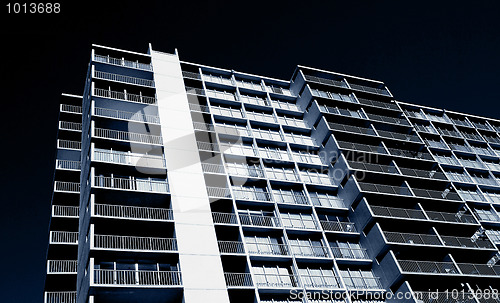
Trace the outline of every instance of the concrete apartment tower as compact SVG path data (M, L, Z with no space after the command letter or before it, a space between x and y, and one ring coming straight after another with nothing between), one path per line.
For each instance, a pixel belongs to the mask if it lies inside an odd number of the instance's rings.
M500 237L500 121L397 101L382 82L307 67L298 66L288 81L180 61L179 56L149 49L147 54L93 45L83 96L62 94L44 299L44 303L277 303L500 302L495 293L500 287L499 251Z

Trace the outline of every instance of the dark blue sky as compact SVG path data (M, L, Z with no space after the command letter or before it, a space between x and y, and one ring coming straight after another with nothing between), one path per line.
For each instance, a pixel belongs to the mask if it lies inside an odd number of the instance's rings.
M4 110L2 117L2 157L5 161L1 173L2 203L0 223L2 234L2 302L40 302L42 295L55 147L59 96L63 92L81 95L92 43L145 52L150 41L156 50L171 52L177 47L182 60L285 79L289 79L296 65L300 64L384 81L398 100L499 118L500 83L500 1L387 1L365 0L361 1L284 1L280 4L260 3L256 1L236 2L205 1L201 3L180 1L127 1L111 4L94 1L67 1L62 3L62 13L58 15L8 15L6 7L2 7L0 32L2 43L2 102Z

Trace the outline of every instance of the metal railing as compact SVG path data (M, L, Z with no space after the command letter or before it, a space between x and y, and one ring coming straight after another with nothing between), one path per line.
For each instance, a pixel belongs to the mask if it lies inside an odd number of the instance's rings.
M387 96L391 96L391 94L389 93L385 87L383 89L365 86L363 85L349 83L349 85L352 89L370 93Z
M295 192L285 191L273 190L272 194L274 198L274 200L278 203L295 204L304 205L308 205L309 203L307 198L303 192Z
M220 134L230 135L235 136L252 136L252 131L248 128L234 125L218 124L219 123L215 124L215 131Z
M246 247L249 254L266 255L284 256L289 255L289 253L288 246L284 244L272 243L250 243L246 242Z
M286 142L292 143L306 145L312 146L316 146L315 139L312 139L314 138L308 136L300 135L289 133L284 133L284 138Z
M182 71L182 76L185 78L193 79L197 80L201 80L201 75L198 73L190 72L186 71Z
M463 275L471 275L492 276L500 276L500 265L488 266L490 265L485 264L481 264L461 263L457 263L458 266Z
M299 107L295 104L286 102L283 102L271 100L271 103L274 107L287 110L296 111L300 111Z
M369 128L359 127L350 125L346 125L330 122L328 122L328 126L333 130L335 130L349 132L358 134L362 134L375 136L376 134L373 129Z
M383 232L385 237L388 242L397 243L409 244L424 245L432 245L443 246L438 236L434 235L422 234L404 233L392 232Z
M181 275L181 271L159 271L137 270L122 270L100 269L94 269L94 284L101 285L127 285L132 286L136 285L155 286L174 286L182 284Z
M287 169L281 168L283 169L277 168L267 167L265 170L266 174L269 179L273 179L285 181L291 181L295 182L299 181L299 177L295 169Z
M446 236L440 235L440 236L443 241L444 245L448 246L457 247L477 248L484 249L484 248L488 249L492 249L496 248L494 244L493 244L488 240L477 239L477 240L473 242L470 237L464 237Z
M452 222L463 223L478 224L477 222L472 215L468 214L464 214L460 215L456 213L450 213L431 211L425 210L427 211L425 211L430 220L440 221L445 222Z
M112 109L95 107L94 110L94 115L99 116L110 118L120 119L134 121L149 123L154 124L159 124L160 122L159 116L143 114L139 112L131 112Z
M196 88L187 86L184 88L186 89L186 93L196 95L205 96L205 90L200 88Z
M265 114L257 112L247 111L246 110L246 115L248 118L249 119L258 121L262 122L275 123L277 122L275 118L272 114Z
M57 147L63 149L68 149L81 150L81 142L77 141L64 140L58 139L57 142Z
M122 140L125 141L142 143L160 145L162 144L162 137L160 136L143 134L139 133L130 132L122 131L107 129L99 128L95 128L95 136L98 137L108 139Z
M281 141L284 139L279 131L264 130L258 129L253 129L252 132L256 139L257 138L271 140L277 141Z
M80 161L66 160L57 159L56 162L56 168L59 169L78 170L82 169L81 168L81 164Z
M243 115L240 109L227 108L218 106L213 106L211 107L211 111L214 115L218 115L230 117L243 118Z
M79 215L79 207L77 206L69 206L57 205L53 205L52 208L52 216L55 217L78 217Z
M125 178L111 177L99 176L95 176L95 186L98 187L127 190L140 191L152 192L169 193L169 188L167 181L163 181L148 179Z
M412 190L415 195L415 196L428 198L452 200L461 201L460 197L457 193L453 192L439 191L435 190L423 189L412 188Z
M94 204L94 215L97 216L117 218L135 219L156 220L163 220L167 221L169 220L173 220L173 213L171 209L159 208L144 207L132 206L118 205L102 204Z
M161 156L150 155L119 151L112 150L94 149L94 156L93 160L98 161L112 163L128 165L150 167L166 167L165 159Z
M311 198L312 204L316 206L320 206L336 208L346 208L346 206L344 200L336 196L332 195L323 194L319 194L315 192L311 192L309 193Z
M152 251L177 251L177 243L176 239L170 238L146 237L127 236L111 235L94 235L94 248L113 249L131 250Z
M121 66L129 67L143 70L152 71L152 65L148 63L141 63L137 61L134 61L126 60L122 58L114 58L109 56L105 56L94 54L94 61L104 63Z
M321 245L304 245L293 243L290 244L290 245L292 253L296 256L313 257L329 257L329 254L327 248Z
M201 163L203 172L210 173L215 173L224 174L225 172L225 170L224 165L220 164L205 163Z
M454 263L450 262L442 262L424 261L402 260L397 260L403 272L422 273L430 274L428 273L437 274L460 274Z
M326 79L324 78L307 75L304 75L305 79L308 81L316 82L318 83L330 85L338 87L347 87L347 85L344 81L340 80Z
M393 132L380 130L377 130L378 134L382 137L395 139L405 141L416 142L420 143L421 142L418 136L410 134L406 134Z
M387 153L386 149L382 146L376 146L364 144L348 142L344 141L337 141L339 145L340 148L344 149L348 149L357 151L361 151L375 153L387 154Z
M208 89L206 89L206 95L211 98L223 99L224 100L236 101L236 97L234 93L220 91Z
M54 190L56 191L63 192L67 192L80 193L80 183L73 182L59 181L55 181L54 184Z
M358 182L359 186L362 191L374 192L378 193L391 194L399 195L412 196L412 194L409 189L409 188L401 186L395 186L380 184L366 183Z
M220 150L218 144L214 143L200 141L196 141L198 149L202 151L219 152Z
M65 244L78 244L78 232L57 231L50 231L50 243Z
M292 160L287 151L287 150L278 149L274 148L258 148L259 154L261 157L266 158L278 160L291 161L293 161Z
M251 189L239 188L233 187L232 192L233 190L234 197L235 199L244 200L266 201L271 201L271 197L268 191L258 191Z
M95 70L94 73L94 77L97 78L101 79L114 81L131 84L152 87L154 87L154 81L152 80L134 77L118 74L111 73L100 71Z
M400 170L402 174L409 176L413 176L417 177L434 179L443 180L447 180L446 176L441 172L435 171L429 171L417 169L406 168L399 166L399 170Z
M212 213L212 218L214 223L221 224L238 224L238 221L236 215L233 213L213 212Z
M227 165L227 170L228 174L236 176L252 177L263 178L264 176L264 172L260 166L261 165L233 165L229 163Z
M242 225L250 226L269 227L280 227L282 226L280 221L279 218L273 216L259 215L239 214L239 218L241 222Z
M381 282L379 277L363 277L361 278L359 277L343 276L344 283L346 284L347 289L384 289Z
M363 98L359 98L358 96L357 100L358 98L359 103L366 105L370 105L376 107L394 110L399 110L397 105L393 103L389 103L372 100L370 100Z
M79 123L64 121L59 121L59 128L65 130L78 131L82 131L82 125L83 124Z
M207 193L209 197L227 198L231 198L231 193L229 188L217 187L211 187L207 186L206 189L207 189Z
M294 160L297 162L309 163L321 165L324 165L323 161L319 155L306 152L298 152L292 151L292 155Z
M65 104L61 104L60 107L60 111L62 112L66 112L80 114L82 113L82 107L80 106L71 105Z
M94 91L94 95L100 97L115 99L135 102L139 103L150 104L156 104L156 97L146 96L141 95L143 94L136 95L138 94L133 94L125 92L113 91L106 89L95 88Z
M383 116L369 113L367 113L368 118L372 120L400 125L402 125L409 126L410 124L407 120L400 118L391 117L387 116Z
M259 287L282 288L297 287L299 286L298 280L294 275L286 274L254 274L255 280L255 286Z
M348 163L350 167L351 167L358 170L365 170L369 171L386 173L395 174L400 174L395 166L384 165L368 163L350 161Z
M228 287L251 287L253 286L251 274L249 273L224 273L225 280Z
M191 111L196 111L208 113L210 112L210 107L206 105L195 104L193 103L188 103L189 107Z
M210 131L214 131L214 125L209 123L195 122L193 122L193 127L195 130Z
M48 260L47 269L47 273L77 273L77 261L75 260Z
M372 205L370 207L375 216L382 216L399 218L418 219L422 220L426 220L426 218L424 212L420 210L410 209L397 208L377 206Z
M367 249L361 248L357 248L337 247L331 247L332 252L335 258L356 259L370 259L366 250Z
M403 156L403 157L420 159L429 160L434 160L432 156L428 153L426 152L416 151L406 150L394 148L388 148L388 149L390 153L391 154L395 156Z
M300 275L301 280L302 284L304 287L313 288L325 288L330 289L341 288L340 283L340 278L336 276L334 276L332 271L332 276L316 275Z
M243 242L237 241L218 241L217 240L220 253L240 254L244 254L245 252Z
M44 303L76 303L77 301L76 291L59 291L57 292L45 292L45 294Z
M307 122L301 119L294 118L290 118L279 116L278 117L278 123L282 124L283 125L298 127L305 128L310 128Z
M355 226L355 224L350 222L344 222L330 221L320 220L321 227L326 231L349 232L353 233L357 232Z

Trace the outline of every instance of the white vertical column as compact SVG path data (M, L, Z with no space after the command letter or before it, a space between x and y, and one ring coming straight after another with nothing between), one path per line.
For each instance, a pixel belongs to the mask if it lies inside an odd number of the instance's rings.
M184 289L184 303L206 302L229 303L228 295L214 227L203 173L189 107L178 56L157 52L151 50L152 60L163 142L172 199L172 206L179 252L180 264Z

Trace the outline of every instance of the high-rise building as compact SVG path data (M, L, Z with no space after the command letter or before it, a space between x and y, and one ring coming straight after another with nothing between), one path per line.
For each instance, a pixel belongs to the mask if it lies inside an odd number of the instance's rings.
M500 240L500 121L397 101L382 82L307 67L298 66L288 81L181 61L178 55L149 50L146 54L93 45L83 96L62 95L44 299L46 303L162 302L207 303L311 303L344 302L352 303L407 302L500 302L495 294L500 284L499 246Z

